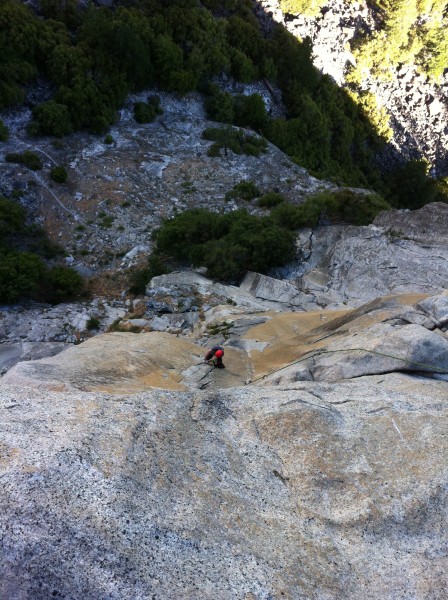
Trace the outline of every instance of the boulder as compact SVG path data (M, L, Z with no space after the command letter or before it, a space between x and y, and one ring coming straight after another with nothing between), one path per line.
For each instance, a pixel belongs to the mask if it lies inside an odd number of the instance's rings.
M260 299L256 299L252 294L235 286L217 283L194 271L181 271L152 278L146 290L148 311L163 312L184 312L193 308L197 310L201 305L216 306L222 304L236 305L254 310L282 309L277 302Z
M303 310L310 305L310 298L291 283L287 281L283 281L261 274L252 272L248 272L244 278L240 285L240 290L250 294L258 300L273 302L277 303L285 309L289 309L293 308Z
M448 292L443 293L443 294L432 296L418 303L417 308L434 320L440 327L445 327L448 323Z

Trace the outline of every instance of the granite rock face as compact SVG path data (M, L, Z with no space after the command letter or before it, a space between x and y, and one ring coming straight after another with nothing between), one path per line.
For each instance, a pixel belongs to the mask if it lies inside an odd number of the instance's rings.
M116 320L124 317L130 307L125 302L97 298L89 302L66 304L60 304L55 306L34 304L26 305L6 306L0 307L0 376L19 361L34 360L55 355L70 345L79 343L96 333L106 331ZM94 322L94 327L89 326Z
M0 597L17 600L46 600L50 597L120 600L236 599L379 600L443 600L447 584L447 458L448 382L442 379L448 363L448 339L444 331L447 295L408 295L375 300L357 309L285 312L260 308L257 301L244 307L226 303L210 307L187 336L157 331L98 335L55 356L17 364L0 379L0 562ZM194 282L196 293L209 293L209 281L197 274L173 274L158 281L155 289ZM226 369L213 369L203 362L205 346L222 343ZM352 352L355 347L370 348L378 354ZM431 363L431 370L415 365L415 361Z
M338 384L303 382L287 390L251 387L192 393L157 391L116 395L70 391L61 393L2 384L0 388L0 411L2 417L0 511L1 566L0 597L18 600L46 600L51 597L122 600L218 598L222 600L279 598L395 600L399 598L443 600L446 590L447 479L446 474L447 383L394 375L358 379Z
M291 272L292 282L305 294L314 296L318 306L339 306L343 304L358 306L373 299L390 294L442 292L448 288L448 204L432 203L416 211L396 210L383 213L368 227L343 226L318 228L314 233L312 250L307 258Z

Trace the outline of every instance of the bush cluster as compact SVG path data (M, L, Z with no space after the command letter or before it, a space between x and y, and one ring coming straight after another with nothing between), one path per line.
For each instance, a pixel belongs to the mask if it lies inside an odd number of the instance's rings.
M286 201L281 194L271 191L264 194L258 199L257 204L262 208L272 208Z
M202 209L195 209L180 214L164 223L154 234L155 246L155 255L165 254L182 263L206 267L208 276L225 281L236 282L249 270L263 273L274 267L285 263L292 259L295 253L295 237L293 233L282 229L269 218L252 216L244 209L221 215Z
M261 192L254 182L247 180L242 180L234 186L232 190L226 193L225 198L226 200L230 200L236 198L241 199L246 201L250 201L257 197L261 196Z
M50 172L50 176L52 180L58 183L64 183L67 181L68 175L67 170L62 166L57 166L53 168L52 168Z
M72 269L58 265L49 267L44 261L44 257L54 257L57 252L55 247L46 237L41 230L26 225L26 214L23 208L12 200L0 197L0 302L8 304L24 299L31 299L53 303L70 300L79 297L83 290L84 285L82 277Z
M159 115L163 112L160 106L160 98L157 96L151 96L146 103L144 102L138 102L134 104L134 116L137 122L142 124L152 122Z
M369 225L380 212L391 209L390 204L381 197L373 193L362 193L349 189L339 189L335 191L323 191L308 198L303 204L296 206L284 202L279 204L272 209L270 215L272 220L280 226L292 230L302 227L314 227L325 221L333 223L344 223L358 225Z
M203 209L196 209L183 212L165 221L153 234L154 250L149 259L148 268L134 272L131 279L131 293L142 294L148 282L152 277L169 271L168 265L188 265L207 268L207 275L218 280L235 283L249 270L266 274L271 268L285 264L294 257L296 236L294 231L302 227L314 227L324 222L364 225L371 223L379 212L391 209L390 205L378 195L344 188L331 191L323 191L309 198L301 205L288 204L281 195L275 192L268 192L263 195L253 182L243 180L231 190L230 195L248 200L258 197L258 204L271 209L269 216L260 217L251 215L244 209L225 214L219 214Z
M5 155L5 159L7 162L23 164L27 167L32 170L42 170L43 166L42 162L38 154L32 151L27 150L21 153L8 153Z
M267 143L265 139L257 136L248 134L241 130L229 126L221 128L208 128L203 131L202 135L203 139L215 142L210 147L208 151L208 156L220 156L222 149L226 157L229 149L237 154L245 154L257 157L262 153L267 152Z
M268 122L268 116L263 98L258 94L245 95L239 94L234 96L229 93L222 90L215 84L210 84L205 91L206 95L205 106L209 118L224 123L231 123L243 127L249 127L257 131L261 131Z
M130 293L136 295L144 295L148 282L154 277L168 273L170 269L161 257L156 254L151 254L148 259L148 263L146 267L132 271L130 275L129 282L130 283L129 288Z

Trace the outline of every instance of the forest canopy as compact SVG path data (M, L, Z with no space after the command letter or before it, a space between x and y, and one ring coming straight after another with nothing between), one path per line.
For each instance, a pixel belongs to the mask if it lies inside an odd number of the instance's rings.
M39 77L47 83L52 97L32 107L33 120L29 128L30 134L63 136L82 129L102 135L115 121L128 93L154 88L180 94L195 91L203 92L209 117L226 124L252 128L284 151L298 164L310 170L312 174L342 184L369 187L387 195L389 188L376 163L376 157L391 134L386 116L376 104L375 99L360 88L348 92L336 86L329 77L321 74L312 64L312 48L309 40L299 41L280 25L273 23L270 34L264 35L254 14L252 0L125 0L115 3L113 8L81 4L76 0L40 0L40 13L36 14L19 0L3 0L0 6L0 110L24 103L27 87ZM401 15L407 2L385 0L375 3L384 16L384 30L402 47L416 56L423 68L436 73L444 61L446 40L442 33L447 1L413 0L412 18L407 14L400 26ZM284 118L271 118L259 97L233 97L215 84L224 77L245 83L263 79L280 88L286 113ZM386 68L379 54L385 47L379 34L362 40L358 49L359 64L383 72ZM290 10L309 11L321 6L321 0L284 0ZM146 107L136 106L136 115L141 120L148 121ZM8 132L0 121L0 137L6 140ZM400 52L386 60L399 61Z
M301 43L279 25L274 25L271 36L264 37L253 14L250 0L199 1L193 0L137 0L120 3L115 9L91 5L81 10L76 0L40 0L41 14L36 15L18 0L4 0L0 7L0 110L24 102L26 86L39 75L48 81L53 91L51 98L33 108L33 122L29 130L32 134L63 136L79 129L101 134L113 124L127 94L154 87L181 94L193 91L209 92L210 83L223 75L243 83L266 78L281 89L288 117L271 121L254 98L249 102L230 99L223 93L214 93L216 120L254 128L290 155L294 160L318 175L357 185L374 185L377 178L372 158L382 142L380 137L351 98L315 69L311 60L311 46L307 40Z

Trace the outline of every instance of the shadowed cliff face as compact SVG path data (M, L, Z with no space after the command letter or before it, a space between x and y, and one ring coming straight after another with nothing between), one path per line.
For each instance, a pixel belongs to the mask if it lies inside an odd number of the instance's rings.
M390 124L393 130L393 137L384 162L394 161L400 156L406 160L424 157L432 164L436 173L440 176L446 176L448 172L448 131L446 127L448 112L448 74L446 73L437 84L431 81L413 65L400 64L391 74L390 81L381 81L370 75L362 84L363 90L374 94L380 106L385 107L391 118ZM328 74L340 85L344 86L348 68L357 63L350 49L350 44L360 36L368 32L374 32L380 24L375 8L375 3L334 0L325 3L318 15L314 17L286 14L281 11L279 0L256 0L259 7L257 13L268 28L271 19L280 23L294 35L303 39L309 37L313 44L313 62L321 71Z

